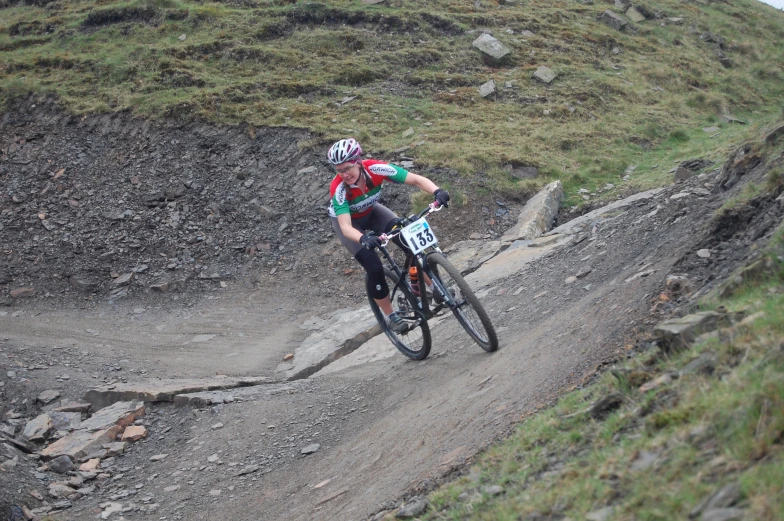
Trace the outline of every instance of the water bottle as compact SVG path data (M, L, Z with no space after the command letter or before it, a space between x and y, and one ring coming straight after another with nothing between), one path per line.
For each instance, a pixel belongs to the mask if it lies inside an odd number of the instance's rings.
M411 266L409 269L409 276L412 288L414 295L419 296L420 292L418 277L418 271L416 266Z

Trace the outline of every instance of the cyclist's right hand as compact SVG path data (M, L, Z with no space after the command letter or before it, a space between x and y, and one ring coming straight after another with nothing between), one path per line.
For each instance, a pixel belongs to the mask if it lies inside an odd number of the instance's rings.
M365 247L371 250L374 250L382 245L382 239L379 237L374 235L370 236L366 235L367 234L362 234L359 242Z

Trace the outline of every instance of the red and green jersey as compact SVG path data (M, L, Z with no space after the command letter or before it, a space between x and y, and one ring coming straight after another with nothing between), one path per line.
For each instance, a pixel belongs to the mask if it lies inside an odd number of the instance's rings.
M332 181L330 187L331 202L329 208L329 214L332 218L342 214L350 214L352 219L361 218L369 214L373 206L379 199L382 182L389 181L400 184L405 182L408 171L395 165L376 160L369 159L361 161L363 170L367 175L366 190L362 190L356 186L348 186L338 174Z

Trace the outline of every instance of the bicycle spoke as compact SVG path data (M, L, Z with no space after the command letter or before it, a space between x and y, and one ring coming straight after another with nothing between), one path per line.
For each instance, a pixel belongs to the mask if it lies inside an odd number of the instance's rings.
M455 316L469 335L486 351L495 351L498 346L497 336L490 320L481 304L456 268L441 254L435 253L428 256L428 262L438 283L435 284L439 293L443 287L453 296L454 304L451 308Z
M385 268L385 275L391 291L390 298L393 309L409 326L405 331L397 332L393 331L386 322L386 318L373 298L369 296L370 305L376 317L384 332L393 344L406 356L414 360L423 360L429 355L431 344L431 339L429 327L423 315L416 307L416 302L410 293L408 287L396 286L398 278L395 272Z

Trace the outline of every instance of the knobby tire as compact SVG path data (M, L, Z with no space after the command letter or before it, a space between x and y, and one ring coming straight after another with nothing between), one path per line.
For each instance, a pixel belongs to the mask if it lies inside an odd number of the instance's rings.
M441 275L442 272L448 274L459 290L461 296L457 299L466 301L460 306L452 308L452 312L462 326L475 342L487 352L492 352L498 349L498 341L496 333L487 313L473 291L457 269L442 254L432 253L427 256L427 262L441 286L446 287ZM469 316L471 310L475 313L476 317ZM478 318L479 324L476 324L474 318ZM441 291L435 287L433 291ZM470 310L464 308L472 308Z
M379 324L386 335L399 351L409 358L416 361L424 360L429 355L431 348L431 336L428 324L424 316L419 310L416 298L410 291L407 285L395 288L398 278L397 274L386 266L384 270L389 288L394 310L402 314L406 319L418 322L418 324L410 330L401 334L396 333L387 326L385 315L379 307L372 296L368 294L370 306ZM421 339L418 338L417 331L421 333Z

